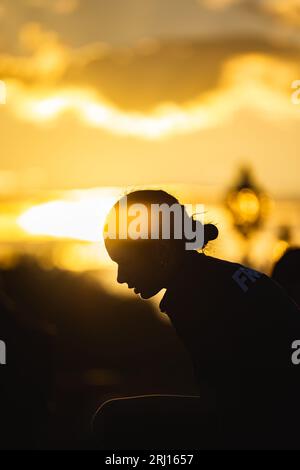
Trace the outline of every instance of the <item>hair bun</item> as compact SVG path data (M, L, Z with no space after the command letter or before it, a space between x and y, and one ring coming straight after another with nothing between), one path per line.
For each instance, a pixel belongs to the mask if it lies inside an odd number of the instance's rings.
M211 224L205 224L204 227L204 242L203 246L204 246L210 241L215 240L218 236L219 232L217 227L215 225Z

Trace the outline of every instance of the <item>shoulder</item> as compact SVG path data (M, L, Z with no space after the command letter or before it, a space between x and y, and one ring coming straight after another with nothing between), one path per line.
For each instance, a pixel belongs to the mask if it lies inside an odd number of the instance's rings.
M249 298L256 299L261 296L267 295L269 289L277 290L277 287L267 275L258 271L240 264L216 258L194 252L187 257L187 261L168 287L160 305L160 310L167 313L183 308L181 307L190 308L196 306L198 310L200 306L211 309L217 308L221 305L232 309L237 308L249 301Z
M233 300L242 296L242 294L252 291L254 287L263 282L269 281L269 278L263 273L239 263L225 260L208 256L204 256L201 260L203 274L203 284L207 290L216 294L224 298L229 298Z

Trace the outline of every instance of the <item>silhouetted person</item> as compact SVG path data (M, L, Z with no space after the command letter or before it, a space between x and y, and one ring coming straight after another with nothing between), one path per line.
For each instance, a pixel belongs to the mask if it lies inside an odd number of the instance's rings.
M300 307L300 248L289 248L284 254L278 261L274 266L272 274L272 278L281 285Z
M212 401L220 421L220 431L216 436L216 446L228 448L283 448L300 446L300 433L297 429L299 413L299 383L300 367L293 364L291 357L293 353L292 343L300 337L300 313L297 307L278 285L265 275L236 263L220 260L186 248L187 236L178 237L175 232L175 217L171 218L169 239L163 237L163 222L160 218L157 239L150 239L153 204L164 204L168 207L180 207L182 213L191 223L194 229L204 229L204 237L200 248L204 248L208 242L218 237L218 229L210 223L203 227L200 222L188 219L184 206L180 206L177 199L163 191L149 191L135 191L126 196L126 207L122 198L110 212L105 229L105 243L110 256L118 265L118 282L125 283L144 299L154 296L162 289L166 289L159 308L168 315L179 336L190 353L194 366L201 397L211 405ZM141 204L148 209L148 233L141 219L136 224L136 232L140 232L139 238L128 228L138 213L130 209L133 204ZM124 235L122 212L127 216L127 239Z

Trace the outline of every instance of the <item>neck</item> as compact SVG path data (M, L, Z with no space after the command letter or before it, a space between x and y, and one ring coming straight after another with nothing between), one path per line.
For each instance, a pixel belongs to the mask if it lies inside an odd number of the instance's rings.
M166 285L165 288L168 288L170 285L182 270L189 262L190 260L195 258L196 256L199 260L202 256L206 256L203 254L199 254L197 251L193 250L185 250L179 254L180 255L175 258L174 258L170 264L170 267L166 281Z

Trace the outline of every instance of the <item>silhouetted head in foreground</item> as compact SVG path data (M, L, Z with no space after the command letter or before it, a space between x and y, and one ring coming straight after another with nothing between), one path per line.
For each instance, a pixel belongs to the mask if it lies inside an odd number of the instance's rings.
M181 205L175 197L161 190L141 190L132 192L119 200L111 210L107 218L104 234L106 248L112 260L118 264L118 283L127 283L129 288L134 288L134 292L145 299L152 297L168 285L169 280L174 272L178 269L187 252L192 249L203 249L209 241L218 237L218 229L212 224L203 225L188 215L185 206Z
M273 269L272 278L277 282L282 285L290 296L295 300L298 305L300 305L300 248L289 248L284 254L275 265Z

